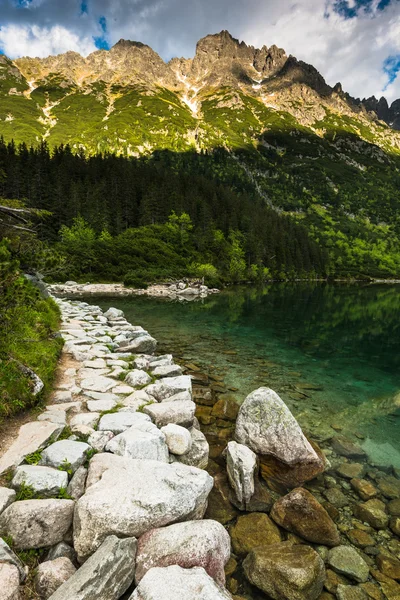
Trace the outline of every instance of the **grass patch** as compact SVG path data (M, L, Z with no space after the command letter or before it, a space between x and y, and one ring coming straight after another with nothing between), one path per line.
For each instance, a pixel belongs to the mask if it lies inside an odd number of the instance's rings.
M26 456L24 460L28 465L38 465L42 457L42 454L40 450L37 451Z

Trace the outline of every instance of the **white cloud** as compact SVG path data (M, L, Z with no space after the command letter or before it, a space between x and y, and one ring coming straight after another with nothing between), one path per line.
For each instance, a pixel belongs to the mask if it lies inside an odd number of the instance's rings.
M56 25L48 28L35 25L5 25L0 28L0 46L6 55L14 57L26 56L45 57L53 54L57 54L73 50L85 56L96 49L92 38L81 37L62 26Z
M357 18L347 19L333 11L335 0L95 0L84 0L88 8L87 14L82 15L81 0L36 0L26 9L16 9L12 0L0 0L3 4L0 17L0 46L11 58L25 54L43 56L72 49L86 55L94 49L93 37L101 35L99 18L105 15L107 22L107 40L112 44L123 38L141 41L150 45L167 60L173 56L193 56L196 41L204 35L227 29L236 37L256 46L276 44L297 57L314 65L332 86L340 80L345 90L356 97L385 94L390 100L400 97L400 76L388 87L388 75L383 72L384 61L390 56L400 55L400 0L392 0L385 10L379 10L380 0L371 0L370 11L360 10ZM347 7L355 9L359 3L350 0Z

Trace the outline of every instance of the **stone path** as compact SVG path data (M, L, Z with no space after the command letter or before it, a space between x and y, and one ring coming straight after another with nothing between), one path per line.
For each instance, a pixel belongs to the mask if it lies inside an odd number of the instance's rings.
M58 301L62 314L61 334L65 340L63 362L67 363L59 378L50 403L36 421L23 425L16 440L0 459L0 475L9 476L9 488L0 488L0 533L4 540L0 548L0 598L17 600L27 575L9 545L15 550L50 549L38 569L35 582L37 597L76 600L113 600L134 589L136 565L140 564L140 584L131 598L140 598L143 586L157 587L157 571L165 569L172 586L187 585L189 599L193 585L203 585L210 590L207 598L231 598L223 587L225 580L224 567L230 556L230 538L224 527L215 521L201 521L214 480L203 468L207 466L209 447L195 416L191 377L183 374L171 355L156 356L156 340L146 331L127 322L120 310L110 309L104 314L100 308L81 302ZM163 545L153 543L151 534L142 552L137 546L137 537L162 531ZM193 577L187 580L181 574L179 565L193 568ZM9 591L4 595L1 584L6 581ZM154 572L154 583L148 573L151 567ZM175 556L172 563L167 559L171 553ZM166 570L173 564L176 570Z

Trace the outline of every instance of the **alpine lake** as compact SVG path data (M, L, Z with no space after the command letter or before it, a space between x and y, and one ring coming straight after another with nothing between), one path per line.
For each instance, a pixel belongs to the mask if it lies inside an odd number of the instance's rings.
M276 283L262 287L235 287L200 300L192 301L155 299L145 296L118 298L90 298L85 300L104 309L113 306L124 311L126 318L133 324L143 326L158 342L158 354L171 353L181 365L195 365L200 372L208 374L212 383L222 392L232 394L240 404L251 391L260 387L269 387L276 391L287 404L307 435L318 441L327 440L338 432L354 437L367 453L371 464L400 467L400 284L280 284Z

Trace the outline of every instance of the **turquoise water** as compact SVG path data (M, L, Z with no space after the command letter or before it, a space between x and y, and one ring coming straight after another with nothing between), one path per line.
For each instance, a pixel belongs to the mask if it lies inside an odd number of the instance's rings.
M143 325L158 340L160 352L171 352L185 362L194 362L204 370L220 377L240 402L255 388L266 385L277 391L289 406L305 430L318 439L326 439L335 433L332 425L346 433L357 434L374 462L400 466L400 285L382 285L273 284L262 288L234 288L203 300L194 302L168 301L143 297L116 299L90 299L104 309L112 305L123 310L131 323Z

